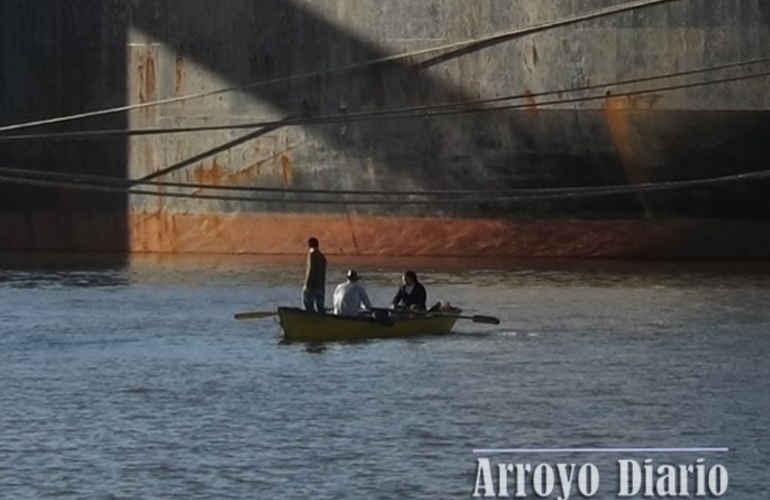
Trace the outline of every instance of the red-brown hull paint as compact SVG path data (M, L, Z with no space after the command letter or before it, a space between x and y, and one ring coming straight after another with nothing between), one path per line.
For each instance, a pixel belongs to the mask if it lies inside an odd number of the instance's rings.
M567 220L445 219L438 218L287 214L283 215L218 215L167 213L130 213L128 217L85 213L69 214L37 213L25 214L0 212L0 251L81 251L177 253L264 254L302 254L309 236L319 237L323 250L332 255L395 256L497 257L549 257L580 258L603 257L696 258L770 258L770 222L696 220L692 219L650 220Z

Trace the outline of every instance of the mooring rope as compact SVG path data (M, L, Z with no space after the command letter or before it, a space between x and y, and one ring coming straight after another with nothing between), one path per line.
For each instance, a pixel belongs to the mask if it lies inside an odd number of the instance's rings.
M177 189L229 191L248 193L325 195L395 197L450 197L449 199L479 195L532 197L542 195L582 193L591 194L607 190L624 194L640 191L672 189L740 182L751 179L760 179L765 177L767 171L757 171L711 178L611 186L584 186L576 187L467 190L426 190L414 191L392 190L344 190L260 187L255 186L218 185L161 181L141 181L111 177L33 170L6 168L0 167L0 173L3 179L32 180L36 177L49 182L62 181L83 186L106 186L119 187L127 190L136 186L146 186Z
M348 191L344 193L368 198L360 199L339 198L340 192L329 193L319 190L280 190L272 194L295 195L299 193L318 194L334 194L338 198L290 198L210 195L197 193L163 192L133 189L116 185L128 181L121 179L103 180L100 184L79 182L75 180L59 181L36 179L0 174L0 181L12 184L120 194L240 202L299 204L342 205L427 205L504 203L528 201L568 199L655 192L698 187L708 187L722 184L744 182L748 180L761 180L770 178L770 170L758 171L711 178L609 186L519 189L515 190L463 191L441 192L442 197L434 199L408 199L412 197L427 196L426 192L395 192L389 194L401 197L397 199L371 200L367 197L373 193L365 191ZM26 171L19 169L2 168L3 172L15 171L21 173ZM213 186L206 186L205 189L218 189ZM256 193L255 188L249 188Z
M713 71L720 71L744 66L762 64L770 62L770 58L766 58L747 62L725 65L706 69L694 70L668 75L660 75L625 81L587 86L582 88L546 91L535 94L516 95L480 100L401 108L396 108L366 112L260 121L234 124L160 128L95 130L14 135L0 135L0 142L40 139L82 139L110 136L140 136L191 133L195 132L251 129L280 126L285 127L341 123L375 120L386 120L419 118L507 110L538 108L603 100L607 98L605 94L531 102L535 99L555 95L561 95L645 82L672 78ZM756 79L770 76L770 71L762 72L704 81L654 87L610 94L612 98L631 97L655 93L668 92L706 86ZM513 101L527 99L525 103L492 106L474 107L479 105L507 101Z
M625 12L681 0L639 0L599 9L553 21L545 22L528 27L515 29L457 42L374 59L337 68L316 71L220 89L153 101L109 108L10 125L0 127L1 132L65 122L146 108L207 97L265 86L328 75L342 74L356 71L370 66L398 61L438 52L460 49L479 44L488 43L498 40L528 35L556 28Z

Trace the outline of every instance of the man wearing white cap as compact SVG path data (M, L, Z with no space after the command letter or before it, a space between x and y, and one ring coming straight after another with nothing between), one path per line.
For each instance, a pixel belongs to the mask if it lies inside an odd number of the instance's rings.
M363 286L358 283L361 278L355 270L349 270L347 273L347 281L337 286L335 290L333 298L334 312L335 315L351 316L357 316L364 306L367 309L371 309L372 305L366 292Z

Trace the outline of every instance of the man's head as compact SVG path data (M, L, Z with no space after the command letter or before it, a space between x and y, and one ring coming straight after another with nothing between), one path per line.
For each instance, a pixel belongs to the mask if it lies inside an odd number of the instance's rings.
M407 285L413 285L417 283L417 278L416 274L412 271L407 271L403 274L402 279L404 284Z
M361 279L361 278L355 270L352 269L347 271L347 279L352 282L355 282Z
M318 239L314 237L312 237L308 239L308 248L313 249L318 249L319 245Z

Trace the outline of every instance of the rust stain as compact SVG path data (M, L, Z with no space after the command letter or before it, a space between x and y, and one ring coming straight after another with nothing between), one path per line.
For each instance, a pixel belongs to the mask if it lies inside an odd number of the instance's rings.
M260 168L259 163L254 164L246 167L239 170L228 173L222 177L227 180L229 185L242 185L258 176Z
M185 74L184 67L184 58L182 53L179 50L176 55L175 68L175 76L174 95L178 97L182 94L184 86L184 78Z
M770 239L757 240L756 234L769 234L770 223L715 223L684 219L646 221L642 220L585 221L566 220L515 221L500 219L451 219L431 217L392 217L301 214L257 214L226 216L186 213L163 213L162 218L142 212L130 212L127 220L130 236L126 250L168 253L269 254L302 255L302 242L311 234L317 236L329 253L338 255L443 257L583 257L744 255L749 251L768 253ZM36 247L55 244L57 230L75 230L71 244L79 249L95 245L94 236L108 237L99 226L108 223L99 219L87 225L78 215L63 217L59 214L36 214L29 223ZM0 233L6 228L18 228L20 224L0 215ZM6 244L22 244L14 238L0 238Z
M162 215L166 209L165 196L164 196L168 189L164 186L158 186L157 191L159 194L156 199L157 201L157 215L159 220L162 219Z
M258 141L255 141L254 146L254 157L258 159L259 158L261 153L261 149L260 149ZM257 160L254 165L255 169L255 176L259 176L261 172L261 167L260 169L261 161Z
M631 108L636 109L653 110L658 101L663 97L659 94L648 94L646 95L633 95L628 97Z
M187 157L187 152L185 147L185 143L180 140L175 140L176 148L176 161L179 163L183 162Z
M202 164L199 165L193 170L196 182L200 184L211 185L221 185L223 177L223 173L215 157L212 161L211 165L208 169Z
M140 103L144 103L157 100L156 83L156 64L153 50L148 48L145 54L141 56L138 68L140 85L139 92L139 99Z
M636 220L564 220L517 221L498 219L451 219L432 217L393 217L355 216L350 220L342 215L292 214L256 214L229 216L206 214L132 211L126 214L116 214L0 211L0 249L23 251L70 250L74 251L248 254L281 254L301 256L305 250L303 243L310 234L317 236L329 254L376 256L507 257L517 256L572 257L687 257L768 258L770 248L770 223L742 221L703 221L694 219Z
M646 181L646 177L642 171L634 143L632 130L629 121L629 114L635 109L637 102L631 97L615 97L608 93L605 99L605 114L610 132L628 181L633 184L641 183ZM649 203L647 202L644 194L640 193L638 197L648 217L652 215Z
M622 97L615 97L609 94L605 98L605 113L614 142L624 164L633 160L633 148L631 143L630 132L626 118L627 110L629 107L633 107L633 102L629 99Z
M209 167L201 164L194 168L192 174L196 183L211 186L246 185L260 174L260 163L256 163L241 169L233 171L225 167L221 167L215 158ZM203 190L195 190L196 194Z
M256 164L247 167L243 169L239 170L233 174L232 179L236 181L244 181L253 180L259 177L261 168L260 167L260 163L254 163Z
M292 182L292 164L290 159L287 154L282 154L280 157L284 187L289 187Z
M372 185L376 184L376 171L374 162L370 156L366 160L366 167L369 178Z
M534 95L529 89L525 89L524 94L528 106L524 108L528 111L536 114L538 111L537 105L537 101L534 96Z

